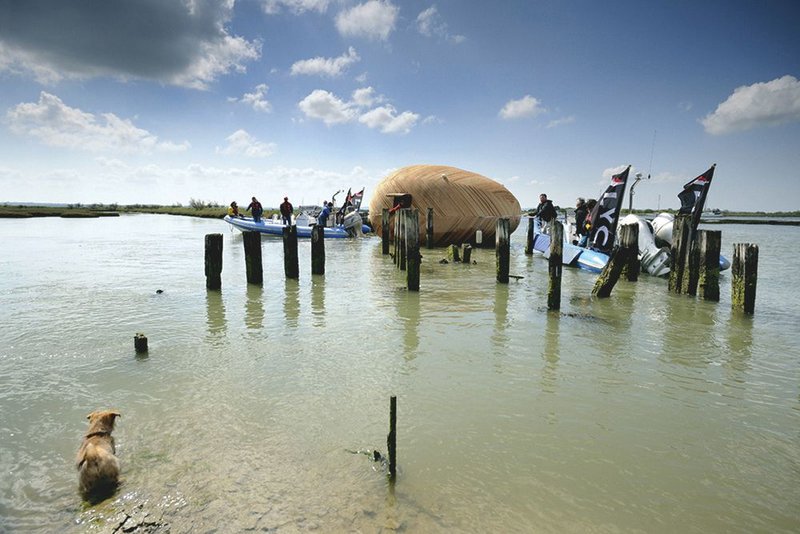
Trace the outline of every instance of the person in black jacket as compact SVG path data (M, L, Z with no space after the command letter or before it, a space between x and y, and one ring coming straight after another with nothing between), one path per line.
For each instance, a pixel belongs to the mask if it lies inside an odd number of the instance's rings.
M586 207L586 203L584 198L580 197L576 200L575 215L575 228L576 234L580 240L583 235L587 234L587 231L585 227L585 221L588 211Z
M547 194L543 193L539 195L540 202L536 209L528 215L534 217L540 217L542 233L548 234L550 229L550 223L557 217L557 212L551 200L547 199Z

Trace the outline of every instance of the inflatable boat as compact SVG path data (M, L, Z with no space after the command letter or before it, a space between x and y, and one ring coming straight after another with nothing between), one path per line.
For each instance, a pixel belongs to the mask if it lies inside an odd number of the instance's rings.
M255 231L265 234L282 237L284 225L280 219L276 217L271 219L262 219L257 222L249 217L234 217L226 214L224 221L240 231ZM358 212L352 212L345 216L343 224L324 228L324 238L340 238L359 237L372 231L370 227L362 223L361 217ZM312 228L316 223L316 219L304 213L295 218L294 223L297 229L297 238L310 238Z

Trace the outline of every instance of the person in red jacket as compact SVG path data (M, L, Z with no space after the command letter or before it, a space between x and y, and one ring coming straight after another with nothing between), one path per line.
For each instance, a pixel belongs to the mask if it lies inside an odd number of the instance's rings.
M284 202L280 206L280 211L282 219L284 225L291 225L291 219L293 211L293 205L289 202L288 197L284 197Z

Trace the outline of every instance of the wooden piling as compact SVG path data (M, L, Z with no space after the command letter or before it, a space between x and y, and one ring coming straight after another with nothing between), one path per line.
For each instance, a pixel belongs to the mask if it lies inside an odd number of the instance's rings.
M452 262L456 263L461 261L460 246L452 244L447 247L447 259Z
M719 261L721 245L721 232L717 231L699 230L698 240L700 263L698 273L698 296L704 300L715 301L719 301L720 295L719 285L720 265Z
M471 259L472 247L470 244L466 244L463 246L462 255L462 262L465 264L469 264L471 263Z
M628 281L637 282L641 269L641 264L639 258L638 242L639 224L629 224L621 226L620 237L621 246L629 249L628 256L628 261L624 269Z
M247 231L243 233L243 240L245 256L246 274L247 283L259 285L263 285L263 271L262 260L261 233L254 231Z
M668 291L680 294L683 289L683 281L687 260L687 256L691 239L691 215L679 215L674 218L672 238L670 271L668 285Z
M399 235L400 239L398 243L399 245L399 262L398 266L401 271L405 271L407 267L407 256L406 258L407 251L406 247L407 233L407 224L410 210L406 208L398 210L399 218Z
M434 240L433 236L434 228L434 215L433 208L427 208L426 231L426 248L430 249L434 248Z
M396 417L397 413L396 402L396 396L390 396L390 428L389 433L387 436L387 445L389 461L389 477L391 481L394 481L396 477Z
M207 234L205 237L205 265L206 285L207 289L214 290L221 290L221 275L223 264L223 258L222 254L223 248L223 238L222 234Z
M134 337L134 341L135 353L140 354L148 352L148 340L146 336L142 333L136 333Z
M610 296L614 286L618 280L624 267L628 261L632 249L619 246L615 246L611 254L609 261L603 269L594 286L592 294L600 298L606 298Z
M410 291L419 291L420 283L420 266L419 219L419 210L410 210L407 214L406 247L407 279L407 289Z
M322 226L316 225L312 227L311 236L311 271L312 275L325 275L325 257L324 234L324 227Z
M526 244L524 252L527 255L533 255L534 229L534 222L535 220L532 216L527 218L528 221L526 239Z
M732 308L742 311L747 314L754 314L754 309L756 292L757 278L758 255L759 249L758 245L747 243L739 243L734 245L734 255L732 267Z
M549 279L547 297L547 304L548 310L559 310L561 299L561 284L563 260L563 226L561 222L557 221L553 221L551 225L550 244L550 248L548 262L548 269Z
M510 222L508 218L498 218L496 225L496 276L497 282L501 283L508 284L509 280L510 256Z
M299 265L298 252L297 229L295 225L288 225L283 227L283 241L284 263L285 276L289 279L299 279Z
M381 227L382 251L382 255L388 255L390 251L390 224L389 226L390 217L388 208L383 208L382 212Z
M693 296L697 294L698 281L699 277L700 259L700 254L699 245L693 231L691 237L691 241L687 249L686 262L682 282L682 293Z
M393 260L397 268L399 268L400 262L399 246L400 238L400 210L394 212L393 232L393 236L392 243L394 255Z

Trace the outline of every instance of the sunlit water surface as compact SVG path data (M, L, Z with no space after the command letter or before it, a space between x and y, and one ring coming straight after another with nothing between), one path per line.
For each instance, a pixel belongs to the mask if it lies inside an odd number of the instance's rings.
M380 251L380 240L326 241L326 276L310 276L310 243L300 242L300 281L284 280L281 240L263 239L264 288L246 285L242 237L220 221L167 216L133 215L116 218L0 220L0 532L110 531L136 509L173 532L267 530L271 531L542 532L797 532L800 528L800 321L796 255L800 242L799 228L737 225L714 226L723 231L723 253L730 255L735 241L760 244L756 315L744 317L730 310L730 273L723 274L720 304L667 294L666 281L643 276L637 284L621 281L607 300L589 298L596 275L564 269L562 315L546 312L546 260L523 255L523 230L514 235L510 273L524 277L505 286L495 283L494 250L475 251L476 265L438 264L442 251L425 251L419 294L404 291L402 275ZM80 504L73 458L86 427L85 414L103 406L122 412L115 435L125 481L116 497L94 508ZM381 466L354 452L376 449L386 452L390 395L398 396L398 479L391 487ZM205 291L204 234L224 233L223 290ZM149 337L149 356L136 357L132 337L139 331Z

